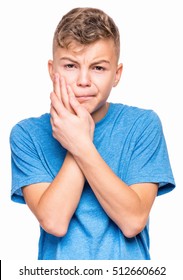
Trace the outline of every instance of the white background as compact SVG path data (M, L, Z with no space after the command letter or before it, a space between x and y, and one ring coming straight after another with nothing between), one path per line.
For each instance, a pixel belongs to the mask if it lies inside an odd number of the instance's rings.
M79 6L88 6L101 8L115 19L121 33L121 61L124 65L124 71L119 85L111 94L110 101L119 102L155 110L159 115L162 121L172 167L177 187L173 192L157 198L153 207L151 214L150 234L151 238L151 255L154 260L182 260L182 238L183 234L182 219L183 208L182 197L182 166L183 150L182 146L183 140L182 125L183 115L182 110L183 78L183 16L182 1L174 0L170 1L158 0L111 0L99 1L93 0L89 1L33 0L28 1L20 0L7 0L0 3L0 80L0 187L0 258L7 260L37 260L37 245L39 234L39 226L34 216L26 206L11 202L10 198L11 180L11 174L9 140L9 136L12 126L20 120L32 116L37 116L49 111L49 97L52 87L47 70L47 62L51 55L51 49L53 33L60 18L72 8Z

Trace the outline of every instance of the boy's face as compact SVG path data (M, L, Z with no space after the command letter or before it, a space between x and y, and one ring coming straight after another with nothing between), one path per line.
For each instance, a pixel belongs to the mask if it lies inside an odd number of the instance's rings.
M54 53L53 60L49 60L48 65L51 78L53 80L54 73L58 73L60 76L65 78L66 84L70 85L77 99L88 111L93 117L95 121L98 121L104 117L108 109L107 99L113 87L117 85L121 76L122 70L122 64L117 65L116 53L113 41L108 39L109 40L100 40L94 43L84 47L83 46L74 44L71 48L68 49L57 47Z

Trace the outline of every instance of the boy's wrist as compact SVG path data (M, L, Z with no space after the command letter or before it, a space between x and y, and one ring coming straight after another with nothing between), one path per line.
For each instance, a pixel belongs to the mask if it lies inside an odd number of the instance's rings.
M86 141L84 142L75 149L72 154L76 161L76 162L78 161L82 161L88 158L92 152L95 147L92 141Z

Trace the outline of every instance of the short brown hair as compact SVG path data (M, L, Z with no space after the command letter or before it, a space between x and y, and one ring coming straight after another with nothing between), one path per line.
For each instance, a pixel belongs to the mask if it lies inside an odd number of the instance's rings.
M115 47L117 56L119 59L120 49L120 36L118 28L111 17L107 15L104 11L94 8L74 8L64 15L58 24L55 31L53 41L53 52L56 47L69 48L70 44L74 41L82 45L88 45L95 42L100 39L113 39Z

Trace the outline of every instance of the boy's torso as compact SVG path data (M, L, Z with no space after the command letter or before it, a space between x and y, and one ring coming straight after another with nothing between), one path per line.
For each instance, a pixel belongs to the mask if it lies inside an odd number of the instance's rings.
M41 229L41 234L39 244L39 259L149 259L149 243L148 226L137 236L131 239L125 238L120 230L107 215L102 208L96 198L90 186L86 182L84 188L79 204L69 226L68 232L64 237L60 238L48 234ZM99 153L117 176L127 183L134 177L130 172L129 167L133 157L133 153L136 145L144 128L144 123L151 111L126 106L119 104L110 104L108 112L104 118L100 122L96 124L94 138L94 143ZM67 151L52 137L52 133L49 114L45 114L38 118L33 118L28 120L27 130L30 135L31 141L33 141L36 153L40 160L41 167L52 181L61 167ZM134 179L138 181L140 174ZM132 169L134 175L134 165Z

